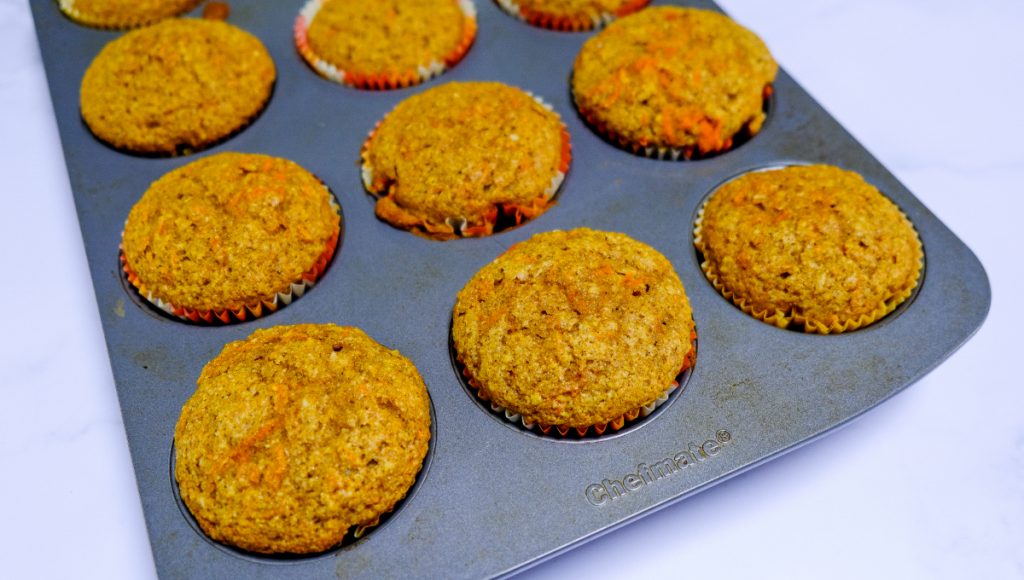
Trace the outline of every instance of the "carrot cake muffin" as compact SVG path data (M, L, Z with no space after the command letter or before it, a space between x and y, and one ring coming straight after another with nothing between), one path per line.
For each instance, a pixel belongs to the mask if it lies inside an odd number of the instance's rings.
M121 29L142 26L188 12L200 4L203 0L59 0L59 7L65 15L78 23L93 27Z
M122 264L129 280L147 300L177 317L204 322L239 320L273 310L299 296L317 280L334 253L340 234L340 212L327 187L309 172L289 160L255 154L223 153L203 158L171 172L154 182L129 213L122 238Z
M805 331L825 334L856 330L885 316L910 296L920 277L923 257L922 246L915 229L900 209L859 175L830 165L789 167L748 173L721 186L705 203L695 227L695 245L703 256L702 268L717 290L751 316L779 327L801 326Z
M547 432L551 426L564 435L571 429L582 435L592 426L598 434L652 411L676 385L676 377L693 363L695 328L685 290L670 262L656 250L623 234L583 229L542 233L516 245L480 271L459 291L453 313L452 344L468 378L480 397L505 410L507 417Z
M413 85L438 75L461 60L474 41L477 29L475 8L471 0L419 0L412 2L401 0L309 0L301 10L294 27L295 43L301 55L318 74L334 81L365 89L392 89Z
M276 73L274 63L261 42L250 34L225 22L197 19L170 19L152 26L132 31L106 45L89 66L82 81L80 99L82 117L95 136L116 148L142 154L169 155L192 152L220 141L248 125L263 109L271 95Z
M601 27L620 17L630 14L643 8L649 4L651 0L496 0L499 6L509 14L534 26L563 31L583 31Z
M720 13L692 8L657 7L644 10L615 22L585 43L575 61L572 82L573 95L581 114L596 130L621 146L652 157L686 158L704 156L728 150L738 138L758 133L765 119L764 104L778 68L766 46L756 35Z
M430 437L430 402L423 380L412 362L396 351L383 347L358 328L308 324L257 330L247 340L230 343L201 372L194 395L185 403L175 429L175 475L183 501L209 538L246 550L263 553L319 553L339 544L354 526L358 535L405 498L424 462Z
M507 225L516 225L547 210L568 169L571 158L569 136L558 115L549 106L527 92L496 82L467 82L442 85L406 99L380 122L364 145L362 177L366 189L377 198L376 215L396 227L437 239L449 239L459 236L485 236Z

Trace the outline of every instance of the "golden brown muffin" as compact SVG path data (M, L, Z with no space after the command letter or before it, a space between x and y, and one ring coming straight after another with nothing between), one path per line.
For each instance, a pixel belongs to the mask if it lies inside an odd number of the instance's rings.
M357 328L310 324L257 330L247 340L230 343L203 369L195 392L183 408L175 430L176 476L182 500L206 534L215 540L257 553L316 553L338 545L350 528L372 526L406 496L423 464L430 437L429 395L415 365L397 351L386 349Z
M371 89L392 89L413 85L438 75L461 60L474 41L477 29L475 8L471 0L419 0L412 2L405 0L308 0L296 20L294 34L296 45L301 55L316 72L326 78L358 88Z
M122 29L145 25L188 12L200 4L203 0L59 0L59 6L63 13L76 22L92 27Z
M651 0L496 0L499 6L508 13L534 26L563 31L583 31L601 27L618 18L640 10L649 4Z
M363 147L363 184L377 198L376 215L394 226L437 239L490 235L499 222L516 225L547 210L567 171L571 158L569 135L557 114L529 93L497 82L466 82L439 86L404 100L380 122Z
M198 19L171 19L146 28L132 31L106 45L89 66L82 81L80 99L82 117L96 136L116 148L143 154L169 155L192 152L220 141L248 125L263 109L271 95L276 73L273 61L260 41L249 33L224 22Z
M765 120L764 101L777 72L777 65L763 42L754 34L720 13L692 8L656 7L644 10L615 22L585 43L575 61L572 82L573 95L581 114L594 128L622 146L650 156L678 158L709 155L729 149L736 138L757 133Z
M340 232L340 215L329 189L310 173L290 160L255 154L223 153L203 158L171 172L154 182L129 213L122 239L122 257L128 278L144 297L174 315L192 320L229 322L229 314L238 319L261 315L263 309L275 310L314 283L334 254Z
M571 428L582 434L593 425L601 434L609 423L615 429L649 409L673 387L676 377L693 363L695 330L686 293L670 262L656 250L623 234L583 229L538 234L517 245L478 272L458 294L453 316L452 339L457 356L480 397L521 416L525 425L555 426L563 434Z
M899 208L856 173L823 164L752 172L724 184L707 200L695 228L695 245L703 255L702 269L717 289L749 315L782 328L799 325L807 332L827 333L854 330L883 317L910 296L920 276L923 257L922 247L915 229Z

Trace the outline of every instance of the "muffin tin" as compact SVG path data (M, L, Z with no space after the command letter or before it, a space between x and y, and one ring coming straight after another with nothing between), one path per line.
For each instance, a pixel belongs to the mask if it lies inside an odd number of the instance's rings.
M62 16L55 1L32 2L49 83L158 573L167 577L485 577L512 573L763 463L831 431L910 385L950 355L979 328L990 306L990 290L984 270L970 250L784 73L777 78L769 117L761 133L729 153L698 161L677 162L646 159L614 147L587 128L573 109L568 82L574 56L591 33L561 33L525 26L488 0L477 0L479 34L465 60L439 78L410 89L386 92L358 91L320 78L299 58L292 41L292 25L303 2L234 1L229 21L259 36L279 67L276 90L265 112L247 130L190 158L144 158L117 152L93 138L78 116L78 85L92 57L119 33L79 27ZM329 322L359 326L380 343L399 350L417 365L431 393L435 422L428 462L409 496L382 525L334 550L317 556L276 558L242 553L212 543L195 528L180 505L170 469L174 424L203 366L228 342L241 339L257 328L302 322ZM685 388L643 422L614 435L576 440L537 436L491 415L462 385L449 353L450 316L456 293L476 271L511 245L538 232L580 226L621 231L658 249L673 262L688 292L699 333L699 355ZM785 163L828 162L857 171L894 200L916 225L925 247L926 268L916 296L880 322L848 334L820 336L778 329L747 316L719 295L703 277L692 242L693 221L703 200L720 183L746 171ZM203 155L230 150L265 153L293 159L323 179L341 202L346 222L338 253L318 284L292 305L258 319L233 325L199 326L171 319L144 303L124 281L118 262L119 237L127 212L154 179ZM553 105L571 132L575 158L555 207L523 226L486 238L434 243L377 221L359 175L359 147L376 122L405 97L440 83L459 80L499 80L534 92ZM679 3L713 9L709 1Z

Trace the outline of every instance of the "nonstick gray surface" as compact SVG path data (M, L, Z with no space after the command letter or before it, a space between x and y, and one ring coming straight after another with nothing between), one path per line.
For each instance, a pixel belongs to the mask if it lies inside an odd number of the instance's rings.
M484 577L511 573L720 482L830 432L915 382L964 343L981 326L991 301L986 274L972 252L782 71L777 79L768 122L760 134L731 152L699 161L657 161L633 155L602 140L576 115L568 88L573 58L591 33L559 33L530 27L504 14L490 0L477 0L479 33L465 60L437 79L409 89L385 92L354 90L317 77L295 53L291 28L302 2L233 1L230 22L259 36L279 67L275 93L266 110L249 128L215 147L184 158L144 158L116 151L94 139L79 117L78 88L83 72L104 44L121 34L81 27L62 17L55 1L38 0L32 6L158 573L165 577ZM354 325L410 358L421 371L432 398L434 422L430 454L413 491L381 526L333 551L310 557L275 558L238 552L206 539L180 504L171 474L173 426L203 367L228 342L244 338L257 328L308 322ZM579 440L537 436L488 412L464 386L449 356L449 325L455 295L476 271L513 244L542 231L582 226L623 232L658 249L674 263L692 304L699 337L698 362L681 390L650 417L615 435ZM881 321L856 332L824 337L775 328L742 313L713 289L700 271L691 233L697 208L718 184L752 169L808 162L832 163L858 172L896 202L917 226L927 255L924 277L912 299ZM125 284L118 265L118 244L126 214L154 179L191 161L221 151L258 152L290 158L324 179L342 205L345 221L340 249L320 282L290 306L251 322L214 326L187 324L158 313ZM574 160L556 206L526 225L486 238L434 243L379 222L359 179L359 148L373 125L405 97L445 82L495 79L531 91L553 105L572 134ZM710 1L678 3L714 9Z

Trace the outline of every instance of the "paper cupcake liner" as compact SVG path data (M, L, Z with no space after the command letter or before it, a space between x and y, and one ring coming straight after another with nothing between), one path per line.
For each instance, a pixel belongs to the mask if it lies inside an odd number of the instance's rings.
M734 135L724 140L721 148L710 150L703 150L697 145L678 148L658 146L638 143L624 136L608 126L589 110L582 107L573 91L574 103L580 115L589 126L605 139L621 148L638 155L653 159L677 161L706 158L724 153L733 149L735 137L739 135L750 134L745 138L749 139L761 131L759 126L755 131L749 123ZM764 89L764 96L765 104L773 92L772 85L766 85Z
M548 29L566 32L579 32L602 28L616 19L640 10L649 4L651 0L631 0L614 12L603 12L590 15L580 14L570 16L554 14L521 6L514 0L495 0L499 7L510 15L533 26Z
M475 6L471 0L455 0L464 15L464 24L463 35L458 44L452 52L440 60L435 60L408 71L397 73L366 73L342 69L322 58L315 53L309 43L308 30L316 15L326 0L308 0L297 17L293 29L294 42L299 53L311 68L324 78L359 89L374 90L390 90L404 88L424 82L439 75L459 62L469 50L475 40L477 28Z
M923 269L923 252L919 251L917 274L910 285L899 289L892 295L883 300L870 312L856 317L840 321L824 321L806 317L803 313L795 310L758 309L743 296L729 289L721 280L717 268L705 256L700 265L707 279L718 292L742 311L756 319L783 329L789 329L795 326L802 327L805 333L832 334L853 331L874 323L887 315L912 296L919 283ZM703 256L705 254L701 236L701 230L707 199L698 211L694 229L694 244Z
M395 509L403 503L408 497L408 491L392 505L370 520L366 522L352 526L350 529L353 539L358 540L381 524L381 520L386 518L393 514ZM335 546L335 548L342 547L345 545L344 541ZM420 476L418 471L413 486Z
M592 429L595 436L601 436L608 432L616 432L637 420L647 417L668 400L673 392L680 387L679 381L675 380L657 397L649 403L628 411L611 421L580 427L561 425L547 425L529 420L522 415L492 401L484 392L463 361L461 354L456 352L456 360L467 385L471 387L477 397L482 401L488 403L490 409L511 423L546 436L568 437L572 435L584 438ZM696 332L691 333L691 348L685 357L677 377L694 367L696 359Z
M63 14L76 23L95 28L114 30L120 30L140 27L152 24L164 19L179 16L192 10L204 0L192 0L175 15L146 18L102 19L79 11L75 6L77 0L58 0L59 8Z
M558 168L546 189L536 198L527 204L502 203L491 208L483 224L472 226L464 216L449 216L440 224L420 220L408 228L412 233L437 240L448 240L460 237L481 237L493 234L496 226L502 221L510 223L509 227L516 227L542 214L551 206L568 172L572 159L571 137L566 126L559 118L561 131L561 156ZM367 153L374 137L385 116L371 130L361 149L361 177L365 190L379 200L392 195L386 191L391 187L389 182L375 188L373 170L369 163ZM540 97L529 91L524 91L548 111L554 112L553 107Z
M254 319L275 311L300 297L318 281L335 254L341 234L339 220L339 229L327 240L325 249L311 267L303 273L299 279L269 296L239 306L220 309L199 309L180 306L161 298L144 285L137 273L127 260L123 248L123 241L119 246L119 260L126 279L146 301L166 313L179 319L195 323L216 324L220 323L227 324ZM331 197L330 204L340 216L340 207Z

